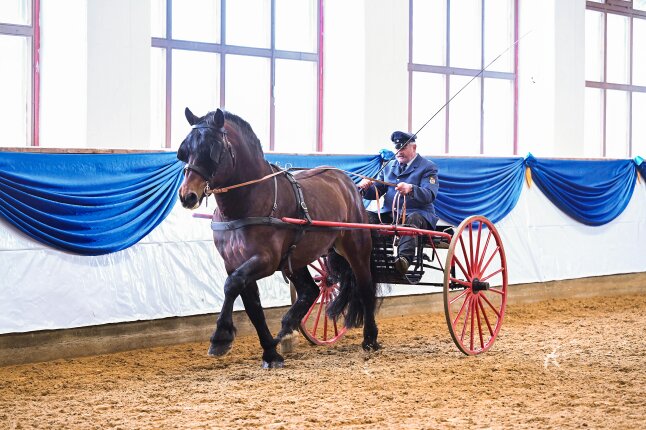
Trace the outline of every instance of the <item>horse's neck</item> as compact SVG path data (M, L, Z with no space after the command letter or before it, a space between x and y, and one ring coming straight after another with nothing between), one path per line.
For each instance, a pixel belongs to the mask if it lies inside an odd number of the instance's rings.
M232 189L224 193L216 194L215 196L219 211L226 219L236 219L255 216L268 216L274 203L274 199L275 187L273 178L268 178L262 181ZM242 163L238 160L236 162L236 170L237 174L232 177L229 186L241 184L259 179L273 172L270 167L264 160L258 168L250 168Z

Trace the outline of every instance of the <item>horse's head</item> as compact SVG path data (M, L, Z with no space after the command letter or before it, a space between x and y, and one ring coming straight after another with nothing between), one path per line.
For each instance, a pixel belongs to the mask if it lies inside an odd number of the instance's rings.
M189 209L198 208L208 189L222 183L232 172L234 165L234 155L224 126L225 120L223 111L219 109L199 118L186 107L185 115L192 129L182 143L177 152L177 158L186 163L184 170L184 179L179 189L179 196L183 206Z

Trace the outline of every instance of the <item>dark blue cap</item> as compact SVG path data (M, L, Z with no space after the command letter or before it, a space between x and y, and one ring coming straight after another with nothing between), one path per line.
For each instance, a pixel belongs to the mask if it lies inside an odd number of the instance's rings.
M402 144L408 142L415 142L416 136L412 134L406 132L400 131L394 131L391 136L391 141L396 144Z

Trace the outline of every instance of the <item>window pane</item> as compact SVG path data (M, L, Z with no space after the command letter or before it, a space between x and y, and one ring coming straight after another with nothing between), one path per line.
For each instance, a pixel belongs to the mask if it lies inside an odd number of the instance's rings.
M624 91L607 90L606 124L606 156L612 158L624 158L628 157L628 130L629 110L628 106L629 98L629 93Z
M450 66L455 67L481 69L481 0L462 0L450 2L450 39L449 43L450 49Z
M485 79L484 85L484 129L483 133L484 141L484 154L489 155L513 155L513 108L514 104L513 81L500 79Z
M0 35L0 58L9 58L13 61L4 61L0 70L0 129L0 146L25 146L31 143L30 123L31 111L31 46L30 39L26 37Z
M604 38L603 34L604 24L604 14L600 12L590 10L586 10L585 39L585 79L589 81L603 82L603 54Z
M603 90L595 88L585 88L585 108L584 131L584 156L589 157L600 157L604 154L602 153L603 111Z
M629 84L629 18L623 16L612 14L607 14L607 50L607 82L625 84Z
M265 58L230 55L226 55L226 109L246 120L252 127L256 135L265 149L269 149L269 130L270 86L270 59Z
M191 128L185 118L184 111L185 107L189 107L196 116L204 116L207 112L216 110L219 106L220 92L219 64L220 60L219 54L200 52L172 50L172 100L171 147L177 148Z
M32 0L2 0L0 3L0 23L26 25L31 25L31 6Z
M165 146L166 98L166 50L159 48L152 48L151 53L151 143L151 147L156 147L160 148Z
M646 86L646 19L640 19L634 18L633 21L634 28L633 29L633 39L634 43L633 48L633 85Z
M316 148L317 99L316 94L317 85L316 74L316 63L303 61L285 60L277 59L276 64L276 72L274 92L275 98L275 150L282 152L296 152L303 153L314 152Z
M271 40L271 7L270 0L236 0L226 2L226 44L231 45L264 48L269 48Z
M638 10L645 11L646 11L646 0L633 0L633 8Z
M276 49L303 52L317 52L317 0L276 0L276 22L275 26L276 36Z
M184 0L173 2L172 13L172 39L216 43L220 43L220 0ZM237 1L228 3L239 3Z
M632 110L633 108L632 117L632 124L633 128L632 133L632 152L631 157L639 155L646 158L646 121L643 120L646 118L646 93L633 93Z
M416 72L413 75L412 108L412 126L413 132L418 131L442 106L446 102L445 89L445 85L446 79L445 75ZM446 109L442 109L423 129L417 139L418 145L418 151L422 154L441 154L445 153L445 139Z
M413 0L413 63L442 66L446 66L446 0Z
M153 37L166 38L166 0L151 0L151 36Z
M463 91L458 96L453 99L448 107L449 111L449 153L453 155L471 155L480 154L480 93L481 79L476 79L465 87ZM473 77L465 76L450 76L450 95L456 94Z
M508 50L487 69L491 71L513 72L514 49L509 47L514 43L514 25L513 3L512 0L498 0L493 2L485 2L485 52L484 65L488 64L506 50Z

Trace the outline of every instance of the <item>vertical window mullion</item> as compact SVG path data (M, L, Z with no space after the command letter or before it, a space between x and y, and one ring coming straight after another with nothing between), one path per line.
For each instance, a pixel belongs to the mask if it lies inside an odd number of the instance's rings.
M166 0L166 32L165 36L166 42L165 52L166 81L165 92L166 90L165 105L165 148L171 148L171 125L172 115L171 111L172 103L172 53L173 49L170 43L172 36L172 0Z
M276 80L275 76L276 68L275 41L275 29L276 7L275 0L271 0L271 4L270 8L271 12L270 25L271 30L270 37L270 47L271 51L270 68L270 140L269 149L273 151L275 148L275 119L276 115L275 108L275 88Z
M484 72L479 78L481 83L480 90L480 154L484 154L484 97L485 85ZM481 0L481 56L480 69L483 70L485 66L485 0Z
M31 78L32 82L31 107L32 116L31 121L31 145L36 147L39 146L40 103L40 0L33 0L32 9L32 24L33 28L32 45L32 69Z
M446 18L447 22L446 29L446 63L447 67L451 67L451 56L450 54L451 50L450 27L451 4L451 0L447 0L447 14ZM449 146L450 110L450 106L446 104L445 123L445 153L449 154L450 144ZM446 81L445 88L445 103L447 103L450 98L451 74L447 72L445 80Z

